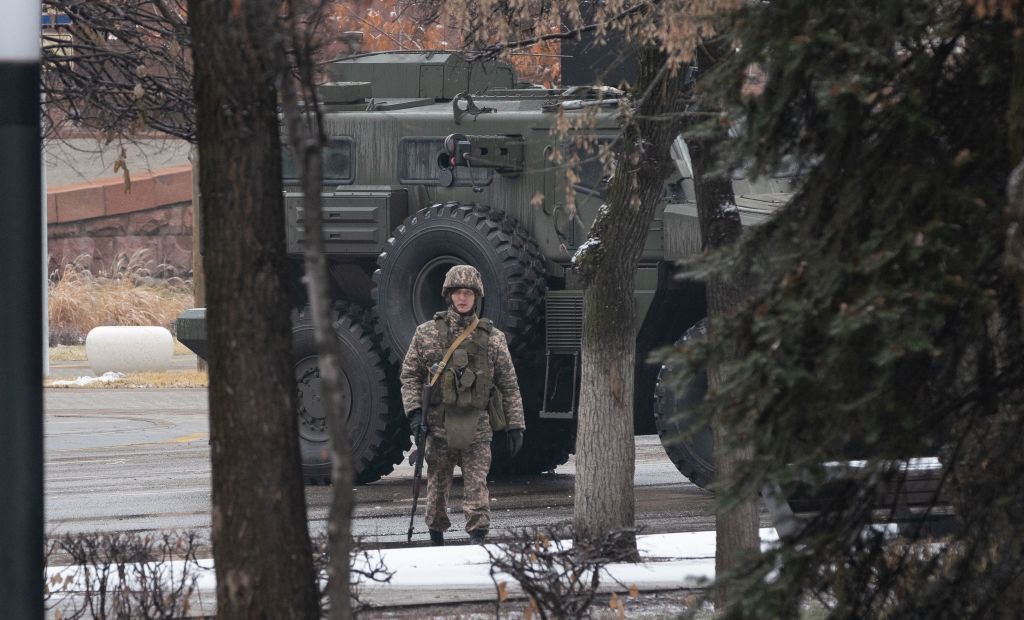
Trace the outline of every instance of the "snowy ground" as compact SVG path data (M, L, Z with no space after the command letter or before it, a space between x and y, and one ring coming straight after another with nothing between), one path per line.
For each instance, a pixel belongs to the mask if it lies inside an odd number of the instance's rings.
M487 551L481 546L460 545L456 546L384 549L370 552L370 561L375 564L378 559L394 574L388 583L365 583L360 587L359 600L376 608L394 609L405 607L455 605L473 602L493 603L497 597L495 582L491 576ZM680 591L700 589L714 578L715 533L711 531L645 535L638 536L638 545L643 561L637 564L612 564L602 579L601 591L625 593L634 587L644 593L673 592L673 598L678 600ZM193 599L192 611L197 615L213 615L216 585L212 560L202 560L198 583L199 591ZM70 584L82 579L82 574L74 567L50 567L48 574L58 574ZM522 592L509 576L497 575L497 581L506 581L510 597L514 599ZM775 529L761 529L762 546L777 540ZM519 609L522 603L505 602L505 607ZM399 611L394 617L404 617ZM447 617L443 614L429 617Z

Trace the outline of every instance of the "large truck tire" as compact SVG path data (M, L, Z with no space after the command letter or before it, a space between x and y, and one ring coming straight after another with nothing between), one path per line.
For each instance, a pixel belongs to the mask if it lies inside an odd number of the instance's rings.
M714 481L714 444L712 429L706 423L695 429L694 417L708 390L707 370L700 370L679 393L669 385L668 377L673 370L666 364L660 370L655 390L654 410L657 432L670 459L681 473L699 487L706 488ZM679 343L706 335L706 321L702 320L689 329Z
M441 292L444 277L450 267L459 264L469 264L477 268L482 276L484 291L482 316L490 319L504 332L513 355L528 348L541 332L545 285L545 265L536 244L513 218L487 207L450 202L431 206L412 215L396 228L385 249L378 258L378 269L374 272L376 327L391 361L399 362L403 357L417 326L444 308Z
M540 421L527 416L523 447L513 459L508 458L507 446L503 444L504 438L501 433L497 434L492 445L492 464L490 472L492 476L497 477L520 475L534 475L552 471L558 466L566 463L575 449L575 425L573 421L553 420Z
M382 352L372 337L372 328L362 320L360 307L353 305L339 304L334 328L339 346L343 411L351 438L355 481L361 484L375 481L391 472L411 446L408 422L402 412L395 388L396 381L391 377ZM329 484L331 477L330 444L322 398L317 350L315 344L312 319L307 307L294 317L292 330L296 380L300 452L304 479L309 484Z

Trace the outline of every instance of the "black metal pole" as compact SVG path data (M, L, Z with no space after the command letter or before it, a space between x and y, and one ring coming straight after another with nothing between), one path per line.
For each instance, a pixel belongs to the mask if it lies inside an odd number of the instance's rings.
M0 81L4 91L0 99L0 243L0 433L0 565L0 616L30 619L43 617L43 534L42 281L40 269L42 218L40 156L41 142L40 133L39 2L29 2L13 10L14 17L5 10L6 27L0 26Z

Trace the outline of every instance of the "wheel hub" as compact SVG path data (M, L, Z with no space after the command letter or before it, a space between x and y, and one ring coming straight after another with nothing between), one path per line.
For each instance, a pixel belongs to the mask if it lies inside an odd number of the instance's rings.
M297 410L300 437L309 441L320 442L328 440L327 419L322 394L322 387L318 357L307 357L295 365ZM351 399L351 387L346 373L342 370L340 374L341 408L346 421L350 420L352 412Z
M443 255L434 258L427 262L420 270L413 283L412 296L413 313L417 323L421 323L430 319L434 313L445 309L444 303L441 296L441 292L445 277L449 269L455 265L464 264L464 260L452 255Z

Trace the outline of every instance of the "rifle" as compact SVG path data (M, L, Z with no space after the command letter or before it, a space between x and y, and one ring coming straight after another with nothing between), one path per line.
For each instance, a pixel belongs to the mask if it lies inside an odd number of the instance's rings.
M422 476L423 461L426 448L427 416L429 412L429 404L431 383L425 381L421 393L421 422L419 428L412 429L416 436L417 456L414 468L413 495L413 501L407 538L407 542L411 542Z

